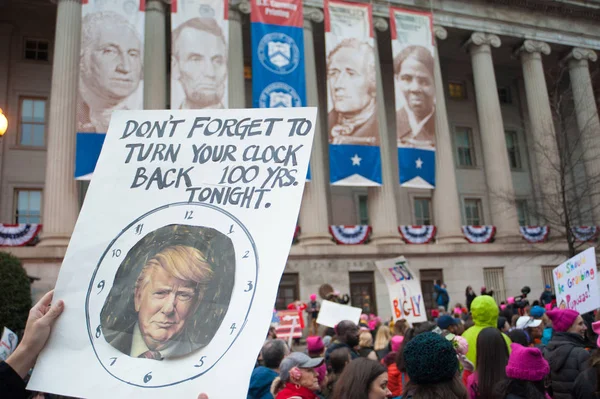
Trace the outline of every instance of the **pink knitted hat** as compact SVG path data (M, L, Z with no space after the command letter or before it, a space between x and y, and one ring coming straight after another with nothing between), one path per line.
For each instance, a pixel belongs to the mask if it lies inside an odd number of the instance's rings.
M315 294L311 294L310 296L310 300L312 301L316 301L317 299L317 295Z
M600 321L598 321L593 323L592 324L592 329L598 336L597 342L597 346L599 346L600 348Z
M566 332L573 324L579 315L577 311L570 309L560 309L556 308L546 313L553 323L553 327L554 331L561 332Z
M310 336L306 338L307 349L309 352L318 353L324 350L324 343L321 337L319 336Z
M392 352L398 352L400 349L400 347L405 337L397 335L391 338L391 346Z
M508 363L506 367L506 374L508 378L529 381L542 381L550 371L549 365L542 355L541 351L537 348L524 347L519 344L511 343L511 352Z

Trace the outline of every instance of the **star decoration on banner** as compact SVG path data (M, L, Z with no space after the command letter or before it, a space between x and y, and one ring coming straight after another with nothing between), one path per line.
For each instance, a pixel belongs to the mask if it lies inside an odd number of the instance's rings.
M419 158L416 161L416 167L417 169L421 169L424 162Z
M362 161L362 158L359 157L358 154L355 154L351 159L350 157L353 166L360 166L360 162Z

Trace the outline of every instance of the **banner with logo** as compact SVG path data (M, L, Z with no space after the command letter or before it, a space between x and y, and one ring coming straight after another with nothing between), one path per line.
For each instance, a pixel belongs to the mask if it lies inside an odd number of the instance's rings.
M390 24L392 44L396 113L397 139L400 185L406 187L433 189L435 185L435 105L434 56L435 56L432 13L426 12L419 12L390 7Z
M427 322L427 315L420 283L418 277L410 268L407 260L402 256L397 258L379 261L375 262L387 285L394 320L405 319L410 323Z
M171 88L170 109L219 109L228 108L228 2L224 0L173 0L171 4Z
M253 108L299 107L306 105L305 68L304 61L303 18L302 0L282 0L270 2L266 0L252 0L252 7L251 16Z
M589 312L600 308L600 289L598 281L595 251L593 247L584 251L563 263L553 270L553 276L556 299L557 306L562 309L571 309L575 310L581 314Z
M82 0L82 24L80 61L76 119L77 125L75 178L81 180L90 180L100 153L113 110L143 110L143 64L145 13L145 0Z
M376 95L375 42L372 21L372 5L324 0L328 105L328 122L330 181L332 185L349 186L380 186L382 182Z

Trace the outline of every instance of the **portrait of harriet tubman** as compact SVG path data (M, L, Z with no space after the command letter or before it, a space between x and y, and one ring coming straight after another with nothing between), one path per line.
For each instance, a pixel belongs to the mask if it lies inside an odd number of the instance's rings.
M129 250L117 272L114 283L101 312L101 324L105 339L112 346L130 357L160 360L184 356L209 344L219 327L228 309L235 278L235 256L233 244L227 236L212 228L183 225L169 225L149 233Z

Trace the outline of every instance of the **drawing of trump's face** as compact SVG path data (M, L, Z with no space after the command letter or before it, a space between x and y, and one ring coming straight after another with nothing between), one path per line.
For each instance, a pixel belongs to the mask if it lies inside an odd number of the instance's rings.
M134 303L135 309L138 314L138 325L146 346L151 350L161 351L183 332L188 319L196 310L204 295L206 285L212 276L212 271L201 252L194 248L183 246L174 246L166 249L152 258L143 269L136 283Z
M195 18L183 24L174 35L174 55L173 64L176 77L182 85L186 97L185 108L191 108L196 109L221 107L225 89L227 74L227 47L221 29L213 19L207 19Z
M346 43L343 42L335 49L330 54L328 59L327 72L329 83L330 94L336 111L342 114L356 114L363 110L374 98L375 92L375 74L372 48L367 44L356 41Z
M97 98L114 103L122 101L128 97L138 88L142 75L142 55L141 42L132 26L127 23L119 24L115 21L107 22L107 26L101 23L111 14L102 14L98 17L100 22L96 21L84 35L82 42L82 60L81 77L86 89L92 92Z

